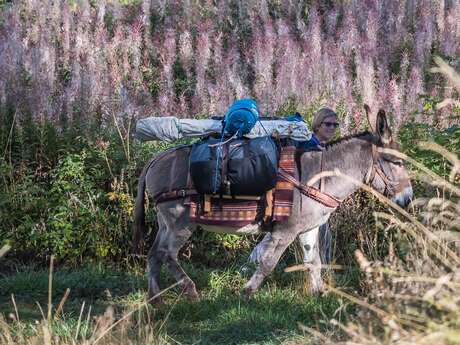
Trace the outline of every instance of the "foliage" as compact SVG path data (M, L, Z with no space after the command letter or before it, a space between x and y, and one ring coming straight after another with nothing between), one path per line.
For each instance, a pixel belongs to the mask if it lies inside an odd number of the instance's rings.
M4 108L2 113L3 121L0 136L5 155L0 160L1 182L0 187L0 222L5 225L0 229L2 241L13 245L12 254L25 259L43 259L52 254L68 263L82 263L83 258L121 260L129 256L133 205L137 178L144 163L156 152L166 149L170 144L158 143L140 144L112 129L101 127L96 123L90 124L70 123L66 131L60 132L49 122L42 123L26 122L21 126L16 123L14 110ZM366 246L381 248L374 258L383 257L387 252L379 237L366 231L367 225L373 221L366 211L359 213L363 219L354 217L356 209L376 209L375 203L363 195L341 209L333 218L337 242L343 245L336 248L335 256L340 263L347 264L355 260L349 255L357 248L364 250ZM216 267L243 259L253 246L256 238L198 232L182 252L182 257ZM399 133L403 151L417 159L435 172L446 176L448 164L441 156L417 147L413 143L420 140L433 140L454 152L460 152L460 130L455 125L447 130L437 130L422 124L406 124ZM153 209L149 207L147 216L153 232L147 235L147 241L151 243L155 228ZM296 108L287 102L280 114ZM302 111L308 119L314 111L306 108ZM120 123L122 131L128 127ZM360 239L357 246L356 237Z
M450 168L448 162L440 155L432 151L424 149L415 144L422 141L432 141L444 147L451 152L456 153L460 152L460 128L458 125L454 125L446 129L440 130L426 124L414 123L409 123L402 128L400 135L402 147L404 152L413 157L416 157L419 162L437 174L444 177L448 176Z
M18 127L11 121L7 122L11 127L5 126L1 132L6 155L0 159L0 170L2 174L0 189L1 210L0 221L3 225L0 231L0 238L13 246L13 255L25 258L43 259L52 253L60 260L72 263L82 262L84 258L100 259L104 258L121 259L130 253L130 229L133 207L133 191L137 176L144 163L152 154L163 147L146 146L142 148L136 143L131 143L132 157L126 157L126 147L117 132L101 128L81 132L86 135L75 136L73 129L60 133L49 123L40 124L28 123L26 127Z

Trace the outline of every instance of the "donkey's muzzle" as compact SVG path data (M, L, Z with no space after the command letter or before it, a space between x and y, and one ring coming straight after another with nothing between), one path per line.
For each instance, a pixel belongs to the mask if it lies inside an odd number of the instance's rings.
M410 203L413 197L413 193L412 186L410 185L408 186L407 186L400 192L393 197L392 200L394 202L399 206L404 208L405 207Z

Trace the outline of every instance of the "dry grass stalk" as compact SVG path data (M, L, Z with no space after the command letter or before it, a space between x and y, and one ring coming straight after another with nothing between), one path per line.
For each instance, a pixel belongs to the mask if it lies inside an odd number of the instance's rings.
M0 258L2 258L11 248L12 247L8 245L4 245L4 247L3 245L1 249L0 247Z
M67 288L57 308L55 313L54 318L56 320L58 319L63 310L64 305L67 300L68 297L70 293L70 289L68 288Z
M18 310L14 296L14 294L11 294L11 299L14 307L16 319L16 321L20 322L19 314Z
M433 67L429 70L433 73L440 73L447 77L451 82L458 92L460 92L460 76L453 67L452 67L447 63L441 58L441 57L437 56L434 58L435 64L436 62L437 67Z
M423 234L432 242L439 246L444 248L449 257L454 260L457 265L460 265L460 258L451 250L447 247L444 247L442 241L421 223L402 208L387 198L383 195L372 188L357 180L340 172L337 168L334 172L335 176L339 176L344 178L354 183L364 190L375 196L382 202L397 211L407 219L411 223ZM445 260L444 255L438 252L439 251L434 251L434 253L442 263L448 267L452 264Z
M183 283L182 279L174 284L163 290L142 304L132 311L124 315L122 318L111 324L92 342L92 345L94 345L97 343L105 336L115 327L120 323L142 308L146 307L150 302L164 294L164 293L177 286Z
M78 336L80 330L82 317L85 305L85 301L83 301L80 311L79 317L77 322L77 326L75 334L74 340L77 340Z
M374 306L374 305L369 304L369 303L347 293L328 285L326 285L328 291L329 291L337 295L345 298L353 302L354 303L366 308L370 310L380 317L382 321L387 322L393 318L393 316L384 310Z
M435 278L423 276L416 275L418 274L401 271L397 271L384 267L371 267L369 261L367 266L363 267L360 263L360 266L364 272L369 273L373 273L384 274L390 276L397 276L396 278L392 278L393 282L403 282L407 283L414 282L418 282L432 284L441 284L451 288L460 288L460 283L449 281L453 278L451 275L440 277L444 279L440 282L440 278ZM447 280L444 278L449 278Z
M313 265L309 264L297 264L299 265L295 265L285 268L284 271L285 273L300 271L307 271L311 269ZM342 265L332 264L322 264L320 268L324 270L342 270L347 268Z
M453 193L458 196L460 196L460 188L459 188L445 180L429 169L422 164L418 162L414 159L398 151L391 149L381 148L377 151L384 153L393 155L408 162L415 167L432 179L432 183L449 191Z
M50 259L49 273L48 288L48 309L47 318L48 322L51 322L52 308L52 284L53 280L54 260L54 256L52 255Z
M456 154L450 152L446 149L440 145L434 142L421 142L417 145L424 149L433 151L441 155L446 159L449 161L452 166L451 171L449 178L449 180L452 184L457 174L460 174L460 161L457 156Z

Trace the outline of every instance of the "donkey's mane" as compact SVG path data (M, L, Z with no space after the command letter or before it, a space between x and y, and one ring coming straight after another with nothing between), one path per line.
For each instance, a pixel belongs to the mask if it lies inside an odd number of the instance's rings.
M325 149L328 150L338 145L346 143L354 139L358 139L367 141L371 142L375 139L372 133L368 131L363 132L346 136L340 138L327 144L326 143Z

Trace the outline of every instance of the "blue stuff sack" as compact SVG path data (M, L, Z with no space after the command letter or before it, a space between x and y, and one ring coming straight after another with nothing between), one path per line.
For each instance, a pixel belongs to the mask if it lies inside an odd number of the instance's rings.
M251 99L242 99L234 102L227 112L225 116L223 121L223 125L224 133L232 136L236 134L239 139L245 134L249 133L256 123L259 118L259 112L256 101Z

